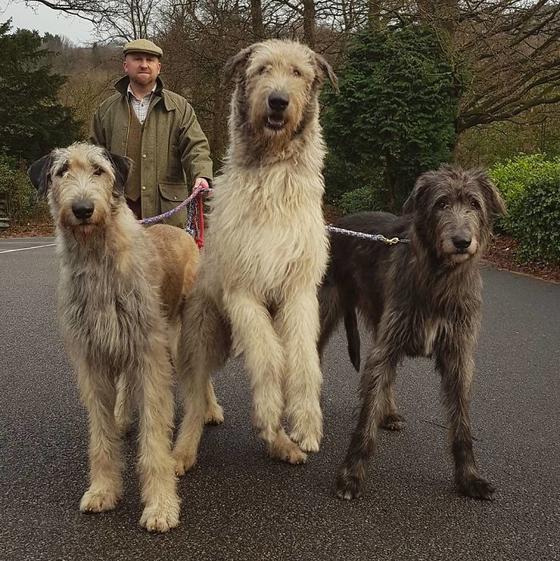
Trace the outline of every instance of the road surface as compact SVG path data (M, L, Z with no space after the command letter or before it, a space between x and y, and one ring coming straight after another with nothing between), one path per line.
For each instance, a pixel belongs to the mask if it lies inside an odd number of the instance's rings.
M87 483L87 422L59 336L55 316L56 258L51 238L0 240L0 561L173 560L213 561L310 560L485 560L549 561L560 557L560 286L485 268L484 321L477 356L477 374L472 407L475 450L482 473L499 488L494 502L479 502L455 495L443 416L438 400L438 381L429 360L406 361L401 368L397 387L400 405L409 425L403 433L382 433L364 498L346 503L333 497L333 476L345 452L353 425L358 377L351 369L341 332L332 341L325 356L323 404L326 432L321 452L311 456L306 465L293 467L269 460L250 426L250 401L248 383L240 361L231 361L216 379L216 391L227 415L223 426L206 428L197 466L180 481L179 491L183 501L180 527L165 535L151 535L137 526L141 511L134 461L135 440L128 442L124 498L115 511L98 515L80 515L77 505Z

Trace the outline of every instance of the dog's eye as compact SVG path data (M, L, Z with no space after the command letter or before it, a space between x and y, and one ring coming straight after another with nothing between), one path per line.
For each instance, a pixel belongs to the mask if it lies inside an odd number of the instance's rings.
M447 199L443 198L439 200L438 200L436 204L437 208L443 210L448 208L449 206L449 202Z
M473 209L478 210L480 210L480 203L475 199L471 199L470 205Z
M262 65L258 70L258 74L264 74L268 69L269 68L265 65Z
M294 68L293 71L293 75L297 77L301 77L302 75L300 71L296 68Z
M68 171L68 164L65 163L60 167L56 173L56 176L61 177Z
M103 171L103 169L99 167L95 167L93 173L93 175L98 176L102 175Z

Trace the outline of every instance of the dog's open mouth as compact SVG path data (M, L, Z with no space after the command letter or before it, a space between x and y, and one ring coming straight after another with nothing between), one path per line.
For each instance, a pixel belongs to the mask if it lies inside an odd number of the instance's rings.
M277 117L270 114L267 118L265 125L268 129L275 131L278 131L284 128L285 124L285 120L281 117Z

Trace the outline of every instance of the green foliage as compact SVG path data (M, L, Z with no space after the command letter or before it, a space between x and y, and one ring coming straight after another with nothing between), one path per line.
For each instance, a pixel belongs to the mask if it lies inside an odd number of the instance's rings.
M9 217L17 223L21 223L31 218L43 218L47 216L48 212L48 208L45 201L37 201L37 195L36 191L31 184L25 172L18 168L14 159L0 154L0 193L6 193L8 196L9 212Z
M10 33L10 22L0 24L0 98L0 152L29 162L43 155L56 146L66 145L73 141L77 132L77 125L74 121L69 110L57 101L57 92L64 82L63 76L52 73L50 66L45 62L49 52L41 47L41 39L37 33L25 30Z
M375 191L369 186L365 186L342 194L338 202L338 207L345 213L351 214L363 211L369 211L379 209L378 202L375 197Z
M355 37L349 48L347 61L339 72L340 95L336 96L332 91L326 90L323 120L326 139L331 153L326 169L327 198L335 203L346 191L369 186L374 192L371 197L379 203L381 208L395 211L399 209L412 187L417 176L425 170L439 167L441 163L449 160L456 138L454 124L458 107L457 86L452 70L433 32L425 28L410 25L405 27L384 30L380 32L364 31Z
M509 121L492 123L488 125L474 127L462 133L454 154L457 162L466 167L481 166L488 167L505 160L512 158L521 153L529 154L537 152L545 154L550 157L560 156L560 103L555 106L536 108L519 117L519 121L513 122Z
M497 186L506 202L508 213L501 222L502 229L520 242L520 258L527 261L544 261L560 263L560 158L548 159L539 153L516 158L494 166L488 173Z
M548 159L542 154L521 155L513 159L494 165L489 171L489 175L500 191L506 203L508 214L500 220L498 227L508 233L513 235L516 228L516 222L518 218L524 211L525 192L530 185L552 182L560 183L560 158L554 159Z
M556 178L547 178L531 182L522 194L512 216L512 232L514 236L520 243L520 259L527 261L541 261L555 263L560 263L560 172Z

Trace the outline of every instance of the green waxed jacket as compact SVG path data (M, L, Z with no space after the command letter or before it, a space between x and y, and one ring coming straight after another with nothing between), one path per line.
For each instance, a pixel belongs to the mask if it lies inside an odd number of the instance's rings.
M187 197L195 179L200 176L212 181L212 164L208 142L198 122L193 109L185 98L164 88L159 77L144 125L142 136L141 161L134 164L140 167L142 217L150 217L173 208ZM91 142L105 147L111 152L124 157L127 153L127 140L132 109L127 98L127 89L129 80L126 75L115 84L116 93L101 103L93 117L90 136ZM166 222L179 226L184 226L185 212L181 211Z

